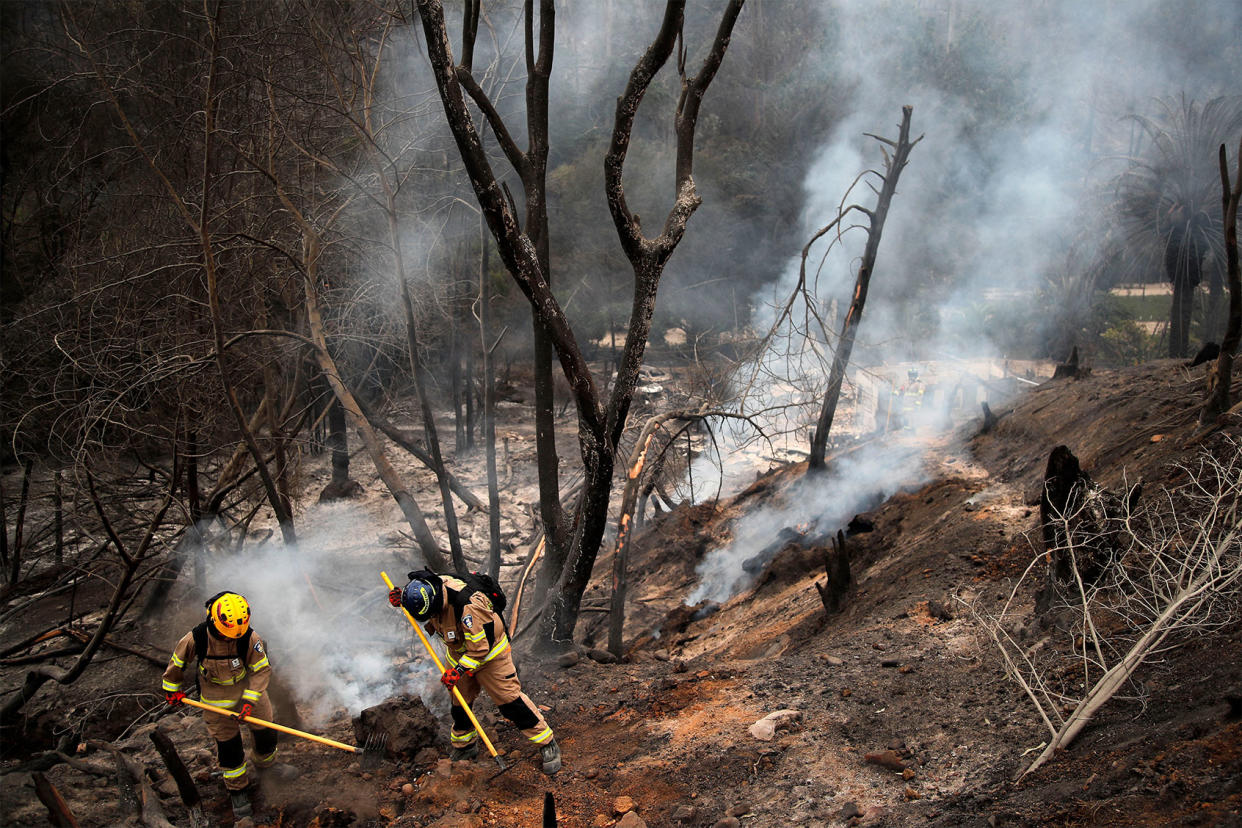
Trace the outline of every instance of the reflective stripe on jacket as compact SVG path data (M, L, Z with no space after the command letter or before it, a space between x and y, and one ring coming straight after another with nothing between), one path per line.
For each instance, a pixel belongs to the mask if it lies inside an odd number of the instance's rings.
M222 639L209 634L206 656L198 665L201 697L204 702L230 708L239 700L255 702L267 688L271 677L271 669L265 644L259 635L252 631L244 662L238 657L236 640ZM180 639L171 655L162 680L163 692L177 692L182 690L185 683L185 670L187 662L197 660L193 634L189 632Z
M502 617L494 611L490 600L484 592L476 592L471 595L469 603L462 608L460 621L457 616L457 611L446 593L440 613L429 620L428 625L431 631L440 635L446 645L446 660L453 666L458 666L473 672L484 666L509 648L509 642ZM447 590L460 591L466 588L465 583L455 577L442 576L443 587Z

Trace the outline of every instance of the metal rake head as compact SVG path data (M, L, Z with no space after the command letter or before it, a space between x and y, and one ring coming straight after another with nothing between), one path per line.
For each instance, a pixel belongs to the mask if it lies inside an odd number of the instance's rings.
M383 758L389 734L385 731L373 731L367 735L362 751L361 767L365 770L374 770Z

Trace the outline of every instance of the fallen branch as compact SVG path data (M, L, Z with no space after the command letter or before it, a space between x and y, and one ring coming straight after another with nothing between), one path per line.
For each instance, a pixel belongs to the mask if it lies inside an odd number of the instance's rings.
M37 797L48 809L49 822L58 828L78 828L78 822L55 786L40 772L34 772L32 776Z
M183 803L190 812L192 822L196 825L203 824L201 809L201 797L192 777L168 736L158 729L154 729L150 735L152 740L174 780Z
M1179 590L1173 599L1120 661L1107 671L1091 688L1043 751L1022 773L1023 777L1042 765L1057 749L1068 745L1090 721L1096 713L1151 655L1155 654L1170 633L1191 623L1202 609L1210 605L1218 593L1237 585L1242 578L1242 562L1236 561L1221 566L1226 554L1242 530L1242 523L1236 523L1211 552L1202 571ZM1236 521L1237 506L1235 501L1232 518Z
M155 656L151 654L120 643L105 635L103 639L104 645L112 648L141 658L163 669L167 664L167 658ZM85 631L69 629L64 632L69 635L74 637L85 643L89 641L89 636Z
M430 470L435 471L433 458L412 439L397 427L373 412L370 408L360 402L359 406L368 421L399 446L414 456ZM452 492L458 496L467 506L471 510L487 511L486 505L463 484L445 467L444 472Z
M105 637L123 615L129 590L140 567L147 557L149 549L172 501L178 474L171 475L171 482L161 505L146 527L138 548L131 554L107 517L94 486L94 481L88 471L87 478L89 492L94 506L122 564L122 571L107 607L96 630L73 666L68 669L46 666L28 672L21 687L0 710L0 720L8 720L32 698L47 681L54 681L62 685L72 684L84 673L99 648L103 645Z
M91 742L93 746L100 747L110 752L116 765L118 786L120 790L122 808L132 811L134 816L144 825L150 828L176 828L168 820L164 814L158 797L147 782L144 770L140 764L128 758L114 745L104 742Z

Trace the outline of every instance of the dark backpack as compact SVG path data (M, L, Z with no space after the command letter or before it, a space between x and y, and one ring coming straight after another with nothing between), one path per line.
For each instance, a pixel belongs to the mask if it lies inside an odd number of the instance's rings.
M476 572L470 572L454 576L466 583L466 589L458 593L463 607L469 602L471 596L476 592L483 592L489 599L496 614L502 615L507 605L507 598L498 582L489 575Z
M194 639L196 657L200 663L206 659L211 660L231 660L233 656L225 655L207 655L209 633L207 626L209 622L205 621L193 628L192 632ZM236 640L237 647L236 656L245 666L250 643L252 630L248 629L246 633Z

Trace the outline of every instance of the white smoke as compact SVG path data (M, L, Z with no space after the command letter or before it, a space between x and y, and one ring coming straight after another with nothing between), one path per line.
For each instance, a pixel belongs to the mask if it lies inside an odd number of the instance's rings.
M1004 364L987 298L1008 298L1010 318L1039 319L1038 288L1047 275L1065 267L1070 247L1086 258L1104 231L1100 216L1089 213L1090 193L1116 171L1115 158L1129 148L1128 112L1143 111L1155 97L1182 94L1199 101L1236 91L1238 58L1242 56L1242 7L1226 1L1174 6L1157 2L1086 4L1057 0L1019 6L971 0L926 0L917 4L839 0L821 11L831 29L822 54L822 75L852 88L844 119L830 133L808 172L803 220L805 239L834 218L851 182L865 168L882 170L879 147L865 132L895 139L903 105L913 105L912 137L925 136L912 152L888 217L853 354L847 390L864 374L894 379L910 364L930 373L987 379L987 364ZM921 480L920 464L898 437L885 435L852 458L831 462L829 476L803 480L778 504L747 515L735 525L732 543L706 556L691 600L723 600L749 582L740 564L774 541L780 529L816 519L842 524L876 492L890 493ZM848 306L865 233L851 233L826 255L827 238L813 248L806 264L829 333L763 356L762 364L746 366L738 377L759 377L743 408L786 442L767 451L807 445L842 316ZM720 447L707 450L693 465L696 498L715 494L703 481L723 473L731 488L749 482L755 453L742 451L754 432L722 423ZM800 263L793 256L773 285L754 298L754 329L764 333L795 288ZM923 430L946 425L943 406L921 410ZM844 201L872 208L876 198L864 185ZM832 437L851 437L851 423L839 408Z
M863 502L886 498L904 487L917 485L925 479L920 452L907 445L872 443L834 463L826 475L800 479L771 503L748 513L736 524L730 544L708 553L697 569L700 581L686 601L690 606L705 600L723 602L748 584L751 577L743 568L744 562L777 540L781 530L810 524L814 533L829 532L846 524Z
M410 693L423 697L430 707L441 695L436 670L403 614L389 606L380 571L385 570L396 584L405 584L407 568L380 544L377 520L352 502L341 501L311 506L298 520L298 544L289 548L277 540L224 559L209 562L207 577L209 594L226 589L242 593L250 604L252 626L267 643L272 668L307 708L312 719L322 720L343 707L353 714L397 694Z

